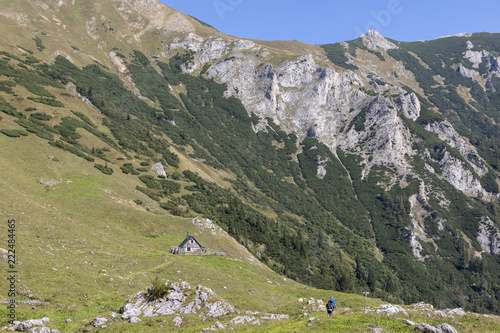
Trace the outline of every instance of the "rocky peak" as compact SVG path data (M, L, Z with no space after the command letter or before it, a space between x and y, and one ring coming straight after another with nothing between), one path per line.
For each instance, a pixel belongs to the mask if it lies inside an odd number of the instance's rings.
M373 50L379 48L385 50L396 49L400 48L397 46L389 41L383 36L378 32L374 30L370 30L365 34L361 35L363 42L366 46L368 49Z

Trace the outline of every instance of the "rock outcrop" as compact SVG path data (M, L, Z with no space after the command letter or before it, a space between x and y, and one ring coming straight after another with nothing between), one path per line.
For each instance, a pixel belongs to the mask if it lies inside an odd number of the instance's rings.
M171 283L167 281L169 288L165 296L158 299L153 299L151 295L154 287L149 287L142 291L135 294L125 302L125 304L120 310L121 318L136 323L140 316L149 317L155 317L161 315L177 315L175 323L181 325L182 321L181 315L199 313L200 316L217 318L235 312L235 310L230 304L220 297L216 296L212 289L198 285L194 291L187 282L176 283Z
M9 325L9 331L15 331L24 332L29 331L29 332L52 333L59 333L59 331L55 329L51 329L45 326L45 324L49 323L50 319L46 317L41 318L43 319L30 319L22 322L18 321L14 321L13 324Z
M163 163L159 162L154 164L150 167L150 170L161 176L166 177L167 177L167 175L164 169Z
M500 254L500 230L496 227L491 219L487 217L482 217L479 224L479 233L477 237L477 240L484 251L493 255L497 255Z

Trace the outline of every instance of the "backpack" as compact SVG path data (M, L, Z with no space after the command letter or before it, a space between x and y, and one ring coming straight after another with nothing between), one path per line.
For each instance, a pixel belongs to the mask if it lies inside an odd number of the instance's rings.
M335 309L336 305L335 299L332 298L328 303L329 304L331 304L332 308Z
M326 306L326 307L328 311L332 311L334 308L331 302L329 301Z

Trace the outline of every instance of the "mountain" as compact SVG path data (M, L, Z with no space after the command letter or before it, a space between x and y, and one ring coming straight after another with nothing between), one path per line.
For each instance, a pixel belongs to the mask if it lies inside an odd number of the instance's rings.
M372 296L393 302L415 303L423 300L441 308L460 307L481 313L500 313L500 235L498 178L500 58L499 35L486 33L462 35L409 43L397 42L372 31L353 41L318 46L292 41L246 40L224 34L205 23L152 0L74 1L1 1L0 43L1 185L3 216L17 221L20 280L27 296L32 292L37 305L61 303L58 318L89 306L87 318L98 314L97 307L122 307L124 297L140 291L155 272L176 279L203 281L202 275L189 276L201 266L215 272L226 267L224 260L180 258L166 254L193 229L192 218L203 215L223 229L215 234L196 225L196 239L236 260L242 260L251 276L282 276L316 288L357 293L369 290ZM238 293L222 292L222 296L248 308L252 301L246 299L248 284L241 283ZM263 311L272 311L281 291L270 294Z

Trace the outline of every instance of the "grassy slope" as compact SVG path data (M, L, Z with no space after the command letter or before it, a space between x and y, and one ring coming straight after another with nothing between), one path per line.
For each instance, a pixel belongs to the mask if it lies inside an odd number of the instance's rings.
M214 235L195 228L187 219L175 218L139 209L131 200L138 197L145 200L144 196L133 189L132 177L116 172L111 176L106 176L94 168L92 164L67 152L55 148L33 135L19 138L12 138L0 135L0 154L2 161L0 176L1 213L4 220L15 218L17 222L18 289L25 291L28 287L32 299L50 303L33 308L21 303L17 311L18 319L39 318L46 316L52 319L50 327L65 331L78 331L98 315L106 315L119 309L130 295L148 286L154 276L172 280L186 280L192 285L202 284L211 288L242 312L247 310L291 314L290 320L258 328L249 324L236 327L237 331L249 329L265 332L322 331L341 331L363 332L367 326L379 327L396 332L409 332L414 330L394 319L379 315L362 315L363 296L335 293L340 308L334 320L327 320L323 313L312 313L296 301L299 297L327 300L331 292L306 287L288 279L284 279L268 269L235 259L246 254L230 243L224 235ZM231 253L231 257L204 256L200 257L175 256L168 254L168 249L181 241L188 231L204 244ZM167 316L143 320L140 324L131 325L118 319L108 330L128 332L156 331L159 325L173 329L172 317ZM473 325L480 324L484 332L494 332L500 323L471 316L463 322L463 332L475 332ZM196 315L186 316L182 331L198 331L213 324L215 320L202 322ZM63 180L60 184L48 187L38 182L41 178ZM410 319L420 322L425 321L436 324L437 320L413 315ZM8 122L8 116L4 116L0 127L18 127ZM0 290L7 290L7 280L1 279ZM369 308L382 304L377 300L369 300ZM321 319L307 323L311 316ZM18 300L28 300L28 296L19 296ZM229 322L229 317L218 319L223 322ZM304 312L310 312L308 316L298 317ZM67 318L74 320L69 323L62 323ZM47 156L57 157L57 163ZM5 314L0 319L5 323Z

